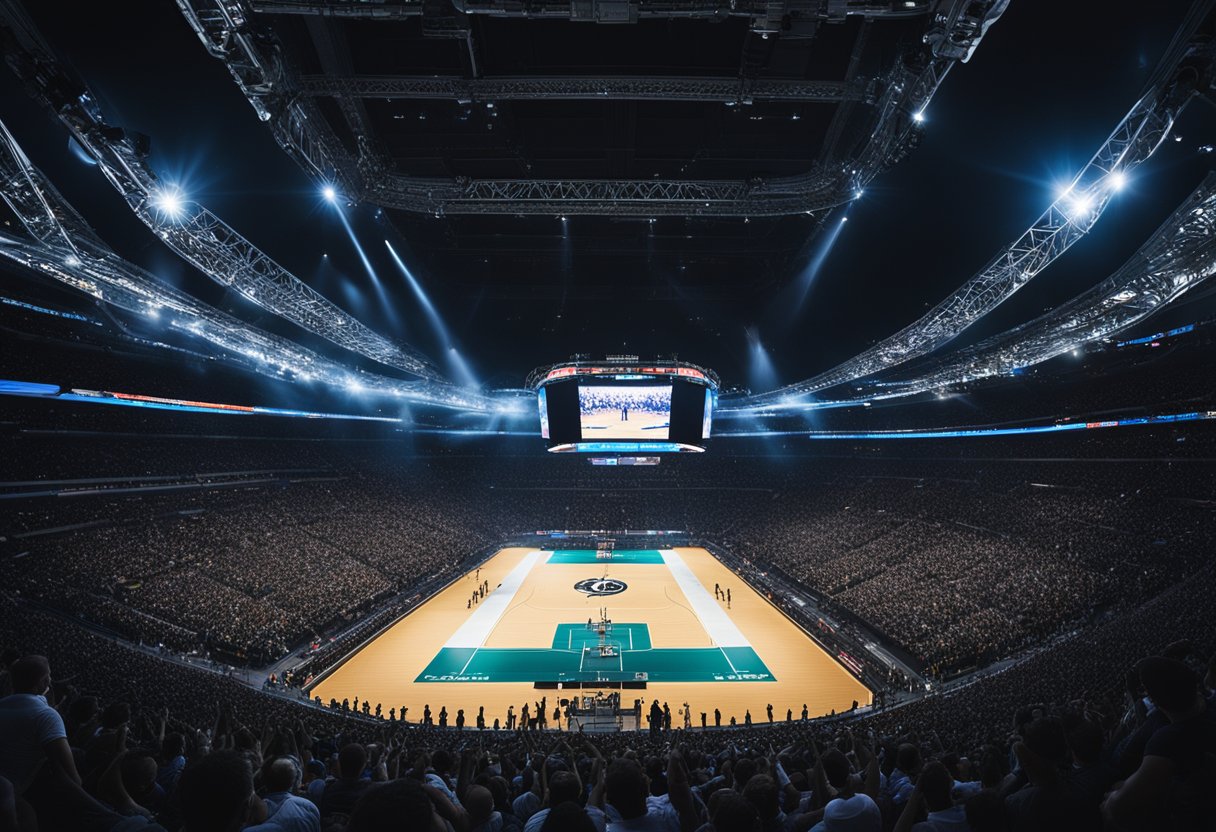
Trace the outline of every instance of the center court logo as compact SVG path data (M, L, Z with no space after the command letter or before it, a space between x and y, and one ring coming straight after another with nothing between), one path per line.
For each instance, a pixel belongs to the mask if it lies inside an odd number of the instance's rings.
M609 596L619 594L627 589L627 583L614 579L602 578L600 579L585 579L574 583L574 590L592 597Z

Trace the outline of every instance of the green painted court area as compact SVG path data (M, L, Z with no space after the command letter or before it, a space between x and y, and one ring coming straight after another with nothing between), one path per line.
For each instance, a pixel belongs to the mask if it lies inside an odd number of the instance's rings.
M620 646L624 650L650 650L652 646L647 623L613 623L611 632L605 636L607 642ZM599 634L585 625L573 624L559 624L553 640L552 650L580 650L585 647L599 647Z
M604 643L615 647L615 655L600 656L600 635L583 624L558 624L550 649L442 648L415 681L420 682L609 682L630 681L673 682L703 682L776 681L753 648L653 648L647 625L643 623L614 623L611 632L605 635Z
M658 550L614 550L610 559L598 559L596 550L555 550L549 557L547 563L552 564L569 564L586 565L620 563L629 564L664 564L662 557Z

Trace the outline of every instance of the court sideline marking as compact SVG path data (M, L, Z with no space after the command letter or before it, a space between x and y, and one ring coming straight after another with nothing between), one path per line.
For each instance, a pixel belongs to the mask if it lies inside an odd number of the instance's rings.
M700 622L717 647L739 647L752 648L750 643L722 608L711 596L677 552L673 550L660 550L661 555Z
M476 653L483 645L505 613L528 575L542 554L538 549L526 554L519 564L506 575L500 585L493 589L445 643L443 648L473 648L473 652L458 675L463 675Z

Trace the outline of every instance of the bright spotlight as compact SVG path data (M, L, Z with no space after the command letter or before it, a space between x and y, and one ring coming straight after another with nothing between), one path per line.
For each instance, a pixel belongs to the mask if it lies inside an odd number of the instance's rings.
M863 189L856 190L854 195L854 199L860 199L864 193Z
M322 189L321 193L324 199L331 204L337 202L337 190L331 185L325 185Z
M845 216L841 218L841 222L842 224L847 222L849 217Z
M185 197L177 187L168 186L153 193L150 197L151 205L162 214L170 219L176 219L183 214L185 206Z
M1082 218L1088 214L1092 208L1093 202L1092 197L1086 196L1080 196L1073 200L1068 209L1070 216L1074 218Z
M912 117L914 121L919 124L925 122L925 116L923 110L919 110L914 113Z
M1121 170L1116 170L1108 175L1108 180L1112 189L1117 192L1123 190L1127 183L1127 175Z

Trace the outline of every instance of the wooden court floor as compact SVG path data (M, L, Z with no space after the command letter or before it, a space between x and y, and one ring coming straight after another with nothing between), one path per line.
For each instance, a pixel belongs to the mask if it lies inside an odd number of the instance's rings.
M776 681L651 682L645 691L622 691L623 703L641 697L670 703L675 727L681 724L680 708L687 701L696 727L704 710L712 726L714 707L720 708L724 725L734 716L741 725L749 709L754 722L766 721L766 705L773 704L775 720L784 720L787 707L798 717L804 703L812 717L871 702L870 692L784 616L703 548L678 548L676 552L711 596L715 583L732 590L728 616L767 667ZM370 643L310 691L324 701L349 699L381 704L384 715L392 708L408 708L407 719L418 722L427 703L435 716L446 705L452 725L458 708L465 711L467 727L473 727L478 708L484 706L488 726L496 717L505 722L507 708L547 697L550 722L555 701L570 694L564 691L540 690L521 682L415 682L455 632L471 618L467 603L479 580L472 573L458 580ZM645 622L656 648L710 647L714 643L667 567L607 562L606 566L544 563L547 551L529 572L484 642L486 648L549 648L558 625L597 619L602 606L614 621ZM483 563L479 577L495 589L535 549L507 548ZM626 582L630 589L610 597L588 597L572 589L575 581L602 576L606 568L607 576Z
M580 415L580 424L583 431L583 440L591 441L622 438L631 439L665 440L669 439L669 415L648 413L641 411L630 411L628 420L622 420L618 410L605 410Z

